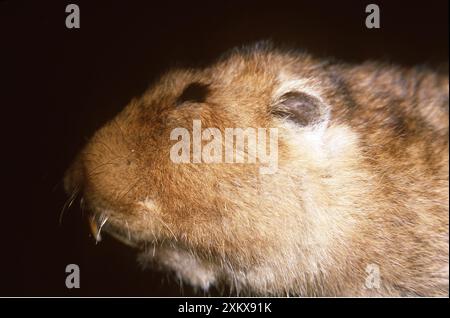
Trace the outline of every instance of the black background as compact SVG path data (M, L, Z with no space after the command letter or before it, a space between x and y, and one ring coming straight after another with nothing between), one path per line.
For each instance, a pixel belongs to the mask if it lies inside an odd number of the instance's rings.
M319 56L332 56L351 62L357 62L367 59L386 60L405 65L448 61L448 1L417 2L395 1L273 1L269 4L262 1L165 1L160 3L147 1L0 1L1 131L2 202L0 220L2 238L0 296L153 296L200 295L185 287L182 291L174 279L155 272L139 270L135 261L135 252L107 238L97 246L88 233L86 223L76 206L66 213L61 226L57 218L66 199L61 182L64 171L85 141L93 132L122 108L132 97L142 93L151 81L169 67L177 64L200 65L209 61L231 47L263 39L306 49ZM365 29L365 6L371 2L379 4L381 11L381 29ZM65 289L65 265L77 263L81 269L81 290ZM65 6L70 3L79 4L81 12L81 29L65 28Z

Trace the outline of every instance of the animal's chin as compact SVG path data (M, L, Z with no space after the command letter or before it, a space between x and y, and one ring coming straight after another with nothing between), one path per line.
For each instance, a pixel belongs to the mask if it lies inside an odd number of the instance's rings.
M158 268L162 270L173 272L176 277L195 288L199 288L202 290L207 291L212 286L216 284L217 278L217 271L214 265L208 262L206 262L197 257L191 252L177 246L157 245L152 244L139 254L138 259L139 262L143 268Z
M118 225L111 221L106 213L91 213L89 220L92 235L97 242L101 241L102 237L105 233L120 242L135 249L139 250L138 260L143 268L158 268L174 272L177 277L194 287L207 291L216 281L216 274L212 266L201 261L191 253L174 246L167 246L149 241L142 242L135 239L125 226Z
M217 277L217 272L215 266L208 262L202 260L192 253L181 247L174 245L161 242L157 243L153 240L139 240L133 235L125 222L115 220L113 211L96 208L97 209L89 209L90 212L88 217L91 233L96 242L100 242L103 236L107 235L128 246L132 247L138 251L138 261L143 269L148 268L165 270L173 272L176 277L194 287L207 291L210 287L216 283Z

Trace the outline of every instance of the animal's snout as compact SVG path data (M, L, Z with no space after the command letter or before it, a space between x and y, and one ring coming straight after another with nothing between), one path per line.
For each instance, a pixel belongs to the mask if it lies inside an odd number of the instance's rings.
M78 157L72 164L66 172L64 178L64 188L67 194L71 196L76 195L82 191L85 176L83 164L81 158Z
M125 193L127 189L136 179L133 174L135 171L136 154L134 144L123 130L119 129L115 120L98 131L85 146L65 174L64 183L66 192L71 196L74 192L79 193L87 194L90 199L94 197L103 201L117 201L120 197L121 192Z

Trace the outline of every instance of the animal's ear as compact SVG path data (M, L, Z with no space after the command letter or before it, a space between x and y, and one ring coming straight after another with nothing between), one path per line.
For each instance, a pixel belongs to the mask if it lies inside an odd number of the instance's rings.
M290 91L283 94L275 100L271 108L271 111L274 116L287 120L303 127L308 126L314 126L327 121L329 116L329 108L320 98L304 92L296 91Z

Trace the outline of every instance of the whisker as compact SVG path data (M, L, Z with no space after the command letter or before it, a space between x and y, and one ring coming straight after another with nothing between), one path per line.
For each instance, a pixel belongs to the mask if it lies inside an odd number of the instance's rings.
M117 157L121 157L116 155L118 154L110 148L106 143L102 141L98 141L99 144L103 145L106 149L106 150L112 154L113 154Z
M100 217L100 226L99 226L97 234L95 240L96 238L96 243L100 242L101 240L101 232L103 227L106 223L108 221L109 217L102 214Z
M131 241L131 234L128 222L126 221L125 220L126 228L127 228L128 240Z
M97 165L94 169L93 168L91 172L85 177L88 178L92 176L96 174L93 173L100 174L98 173L102 173L97 171L98 169L108 165L112 165L117 163L115 161L112 161L104 163Z
M80 202L80 208L82 216L84 216L85 208L86 210L86 205L84 197L81 197Z
M154 217L164 225L174 238L174 239L177 243L178 240L174 233L173 232L170 228L167 223L166 223L158 216L154 213L150 212Z
M121 195L118 196L118 200L120 201L121 200L130 192L136 187L139 182L143 180L144 177L141 177L136 181L128 188L126 192Z
M114 118L113 121L114 123L117 127L120 132L125 143L129 146L130 146L130 143L125 134L123 130L119 124L116 118Z
M73 204L77 197L79 193L79 187L76 187L70 196L66 201L63 206L59 215L59 224L62 225L63 218L65 213Z

